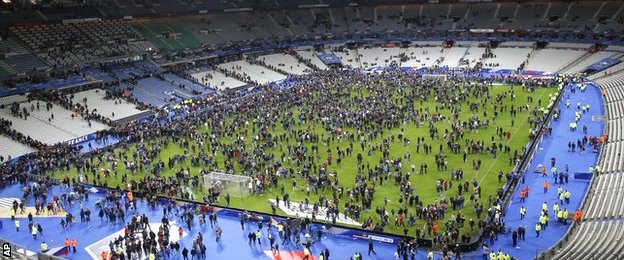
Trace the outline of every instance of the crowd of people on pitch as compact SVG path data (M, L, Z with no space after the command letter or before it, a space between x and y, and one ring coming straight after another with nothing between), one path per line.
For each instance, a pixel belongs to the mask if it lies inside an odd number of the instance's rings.
M436 203L426 203L418 199L419 193L408 184L410 174L426 174L427 164L418 171L409 172L410 154L390 155L390 145L413 146L411 153L420 153L417 147L428 147L427 153L438 158L438 170L447 171L446 153L463 150L468 155L479 153L498 155L504 153L511 157L510 149L502 144L503 134L491 137L492 146L477 144L484 141L463 139L463 131L475 131L495 125L499 113L515 114L519 110L528 113L530 126L535 129L543 116L539 106L532 105L508 107L502 103L503 99L514 99L516 88L501 95L490 95L489 88L494 79L485 78L479 82L470 82L458 77L443 82L425 79L406 72L390 69L379 74L364 74L357 72L319 72L290 79L291 88L267 87L252 95L236 99L226 95L182 106L175 111L202 111L181 116L174 121L161 117L145 123L128 123L114 127L99 134L119 136L123 140L116 151L112 148L94 149L90 154L80 154L73 148L53 147L50 155L27 156L13 164L1 166L4 174L26 172L43 175L56 170L75 168L79 176L65 179L65 185L86 182L107 186L115 180L128 184L124 187L116 186L120 190L131 189L137 192L148 192L186 199L191 196L185 186L202 189L200 176L181 165L190 161L203 172L220 171L250 176L259 188L255 193L277 188L283 197L291 193L284 183L292 184L292 192L309 193L330 192L309 203L326 209L333 223L340 212L357 218L362 210L374 210L378 218L366 220L364 227L381 231L393 223L419 238L431 238L438 246L466 240L466 235L459 231L467 222L462 214L445 214L450 208L463 208L467 202L462 197L468 195L480 220L484 208L493 220L500 212L500 198L491 198L489 206L479 203L480 191L478 182L471 188L456 174L439 182L441 187L453 188L453 178L461 189L462 198L440 196ZM338 181L340 172L329 168L345 159L357 157L357 173L352 186ZM392 180L396 183L398 207L379 202L373 205L373 198L377 188ZM427 128L431 136L412 141L401 134L392 134L391 129L404 129L407 123ZM527 92L538 87L555 85L553 79L519 79L510 77L502 80L507 83L520 83ZM504 226L494 221L477 220L477 227L494 231L504 230ZM467 103L474 114L468 122L459 118L460 111L452 107ZM183 151L168 158L161 157L160 151L173 144ZM116 221L122 213L114 207L103 215ZM454 131L448 131L435 124L445 119L452 123ZM423 108L414 104L436 101L435 109ZM301 129L305 125L314 125L324 130L320 134L313 129ZM434 148L429 140L444 140L446 144ZM166 169L176 171L175 176L161 176ZM493 115L485 112L488 106L497 107ZM450 218L443 230L437 222ZM416 226L415 218L425 222L422 228ZM514 161L524 154L514 150ZM379 156L378 161L363 158ZM441 115L445 109L450 109L450 114ZM276 135L277 128L284 130Z

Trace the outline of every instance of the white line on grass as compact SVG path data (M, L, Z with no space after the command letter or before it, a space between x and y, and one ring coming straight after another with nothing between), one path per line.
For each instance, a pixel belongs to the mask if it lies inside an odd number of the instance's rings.
M512 136L508 141L506 144L508 144L516 137L517 133L528 121L530 114L526 117L528 118L522 122L514 132ZM501 157L500 157L493 161L485 174L479 181L479 185L481 185L481 184L486 177L488 176L491 171L492 168ZM538 98L539 101L546 92L545 90ZM558 106L558 104L554 104L553 106ZM561 91L565 91L563 88Z

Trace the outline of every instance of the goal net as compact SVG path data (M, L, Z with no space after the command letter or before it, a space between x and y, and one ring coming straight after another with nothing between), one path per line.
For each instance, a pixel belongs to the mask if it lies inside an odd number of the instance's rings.
M447 77L447 75L443 74L423 74L422 76L423 80L441 81L440 82L446 81Z
M212 188L214 193L224 196L228 194L232 197L240 197L240 198L248 196L251 192L250 188L253 181L251 177L217 172L211 172L203 176L204 180L204 183L208 189Z

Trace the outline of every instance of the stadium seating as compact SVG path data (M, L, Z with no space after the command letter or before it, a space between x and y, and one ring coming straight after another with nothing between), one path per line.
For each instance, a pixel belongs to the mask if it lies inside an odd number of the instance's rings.
M93 89L91 90L74 93L72 101L75 103L79 103L88 107L90 111L97 110L95 113L101 115L114 121L139 114L143 111L137 109L134 104L129 103L122 99L106 99L105 91L101 89Z
M621 157L621 154L624 149L624 121L624 72L620 72L595 80L603 90L607 112L606 132L608 139L604 149L602 164L602 170L607 173L624 171L624 158Z
M313 9L295 9L291 10L284 11L284 13L291 24L290 29L294 35L301 35L318 33L319 34L324 33L325 30L318 27L315 23L315 19L313 15Z
M233 73L238 73L245 78L252 82L255 82L259 85L263 85L268 83L282 80L286 78L286 76L259 65L252 64L246 61L236 61L234 62L225 63L219 65L219 68L229 71Z
M19 26L10 28L11 33L15 35L38 55L52 65L61 67L95 61L100 59L146 52L151 49L156 49L155 45L145 39L131 26L120 20L101 21L72 24L48 24L29 26Z
M153 12L149 9L138 3L134 1L128 0L118 0L116 1L111 1L105 2L98 8L100 12L104 13L113 17L119 17L130 16L135 15L135 16L151 14Z
M609 76L613 74L621 71L624 70L624 59L622 58L620 58L620 63L617 64L604 70L594 74L590 75L588 78L592 80L595 80L600 78Z
M21 103L22 106L30 108L31 104L38 102L42 105L40 110L28 110L32 114L25 120L22 118L18 118L11 115L9 108L0 110L0 117L7 120L12 121L12 128L21 133L43 143L51 145L56 143L63 142L76 138L101 130L107 129L108 127L100 123L92 121L89 127L88 122L80 118L71 118L72 112L55 105L48 112L45 108L45 101L36 101ZM50 119L53 113L55 119Z
M3 68L7 74L22 74L33 71L33 69L47 69L48 66L40 59L30 52L13 38L8 38L4 40L0 40L0 55L5 57L0 58L0 68Z
M606 51L602 51L600 52L594 53L584 59L578 61L577 63L570 67L565 70L561 71L561 73L567 74L571 74L578 73L583 71L590 65L600 61L606 58L612 58L620 55L619 53Z
M175 74L171 73L167 73L163 75L164 79L170 83L171 85L178 86L178 88L182 88L188 92L195 93L200 93L203 95L205 95L212 92L212 90L211 90L205 86L187 79L181 77Z
M617 173L609 173L596 176L596 183L591 195L586 203L586 212L585 219L593 220L608 219L623 216L624 214L624 193L622 192L624 189L624 174L621 172ZM618 145L611 145L621 149L623 148Z
M231 77L229 77L222 73L218 71L209 69L205 69L195 72L191 72L192 76L195 80L211 87L212 88L220 90L235 89L248 85L247 83L241 81Z
M325 10L327 10L327 14L326 18L328 16L331 23L331 29L329 29L330 32L336 34L340 34L346 31L348 31L349 27L349 17L347 17L345 12L344 12L343 8L329 8Z
M19 103L26 102L28 99L29 98L25 95L10 95L12 96L2 97L0 99L0 106L8 106L12 104L13 103Z
M20 142L14 140L6 136L0 135L0 147L3 147L0 150L0 156L5 160L2 162L10 160L8 158L15 158L27 154L31 153L36 150Z
M541 71L545 72L549 74L555 73L567 65L573 62L587 52L583 50L561 49L552 49L548 48L544 49L536 50L531 54L527 64L524 69L534 71Z
M465 47L452 47L454 48L444 49L444 50L442 55L443 59L439 66L444 66L453 68L455 67L459 67L460 59L462 59L466 54L469 48Z
M321 70L325 70L328 69L327 65L320 60L316 53L312 49L306 48L300 48L302 49L297 49L296 51L301 57L309 62Z
M593 45L591 44L583 43L579 43L559 42L552 42L548 44L549 49L550 48L559 48L570 49L583 50L587 50Z
M398 66L398 61L400 50L398 47L383 48L379 47L375 47L371 48L359 48L357 51L359 56L359 60L363 69L369 69L377 67L388 67L394 62Z
M15 70L17 74L23 74L37 70L44 70L48 67L45 63L35 56L29 53L24 53L26 54L21 54L13 55L6 57L5 62L11 65Z
M624 46L613 45L609 45L605 50L606 51L623 52L624 52Z
M108 84L116 81L117 79L112 75L108 72L95 68L89 68L91 69L86 69L82 71L83 74L85 78L90 79L102 81L103 83Z
M350 6L342 7L337 3L329 8L320 8L279 10L284 7L295 5L287 2L258 1L254 6L271 6L266 9L256 8L252 11L231 12L227 13L213 12L209 14L180 18L165 18L160 21L136 26L139 32L163 49L176 49L205 44L226 43L232 41L242 41L252 39L329 33L339 35L348 32L354 34L365 32L400 32L407 29L416 30L435 28L441 30L475 28L500 28L555 29L564 31L581 30L616 30L621 27L619 18L621 3L608 1L580 1L571 3L551 2L525 3L493 3L465 4L461 3L426 5L409 4L397 5L391 4L375 6ZM40 14L31 16L45 16L48 21L59 21L70 18L103 16L109 18L151 15L155 13L174 14L186 14L209 10L216 11L242 7L229 1L204 3L200 1L180 1L175 4L165 1L138 1L120 0L101 4L96 7L89 7L57 9L43 9ZM174 40L163 38L163 32L170 35L177 34ZM8 20L17 19L10 15L6 15ZM28 15L17 16L19 20Z
M47 123L53 126L69 133L77 137L83 136L100 130L107 129L108 127L100 123L93 121L89 127L87 121L80 118L71 118L72 111L67 110L57 105L53 105L49 112L42 109L38 111L36 110L31 112L31 116L41 121L46 121L53 113L54 118ZM37 101L32 101L26 104L32 103ZM45 103L43 100L39 102Z
M553 260L566 259L621 259L624 255L624 245L621 241L624 237L624 222L620 219L614 219L605 221L589 221L580 223L569 236L570 242L556 252L556 255L548 258Z
M186 18L181 21L173 21L157 26L167 26L170 24L179 25L186 31L205 44L209 44L224 43L234 41L244 41L252 39L257 39L293 35L292 28L297 28L285 11L278 10L276 11L244 12L223 14L212 14L208 16ZM306 16L312 17L309 11Z
M231 14L229 18L232 20L225 19L221 19L217 16L210 19L210 24L206 27L208 32L213 31L216 36L217 36L218 42L239 41L247 40L254 37L250 31L254 28L252 24L245 24L243 17L238 14Z
M130 90L130 92L134 98L135 98L139 101L145 103L143 104L151 105L155 107L160 107L169 104L169 100L173 98L173 97L169 95L165 95L164 92L160 93L158 92L154 92L150 89L145 89L142 87L137 85L137 86L123 84L119 84L119 88L126 89Z
M528 48L532 48L534 44L534 42L526 41L506 41L501 43L500 43L499 47L513 47Z
M401 30L404 26L400 19L401 15L401 6L395 5L390 5L388 6L379 6L372 9L373 13L372 17L374 22L370 27L370 31L377 31L381 32L396 31Z
M185 13L192 12L196 9L193 6L188 3L184 1L175 1L159 0L155 0L148 3L151 3L150 7L155 11L159 13Z
M462 58L466 63L467 61L466 65L470 67L473 67L478 63L482 62L486 49L485 47L474 46L470 46L467 50L465 56Z
M299 62L294 56L286 54L280 53L276 53L278 54L273 54L261 56L257 58L266 64L274 67L283 70L292 75L302 75L309 74L313 70L306 65Z
M141 25L136 27L137 31L141 32L145 38L154 43L161 49L170 50L176 50L188 48L196 48L201 46L202 42L198 39L182 25L174 23L165 23L149 24Z
M152 62L148 60L141 60L136 62L130 63L115 64L106 66L106 70L114 77L121 80L129 79L135 77L139 77L147 73L156 74L164 72L164 70L157 65Z
M357 50L348 49L346 48L342 48L338 46L334 46L333 53L340 58L341 62L342 65L347 67L356 68L361 68L361 66L358 55Z
M167 104L177 104L183 100L192 99L196 97L191 91L183 89L166 81L163 81L154 77L148 77L138 81L132 91L132 93L139 101L148 103L157 107Z
M527 57L532 50L531 48L510 48L500 47L492 50L493 57L485 58L483 60L483 68L501 69L505 69L514 70L518 69L521 64L527 60Z
M439 65L440 58L442 54L442 47L440 47L441 42L417 42L416 44L420 46L412 46L406 49L404 53L407 58L407 60L401 63L401 67L416 67L414 68L430 67L435 65Z
M0 60L0 79L6 78L7 77L15 73L14 69L4 62L5 61Z

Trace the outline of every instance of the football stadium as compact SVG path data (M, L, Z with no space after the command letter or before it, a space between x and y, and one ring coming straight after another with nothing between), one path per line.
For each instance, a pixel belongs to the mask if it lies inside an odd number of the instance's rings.
M136 259L399 260L427 259L544 260L624 259L624 91L624 1L385 0L0 0L0 259L132 260Z

